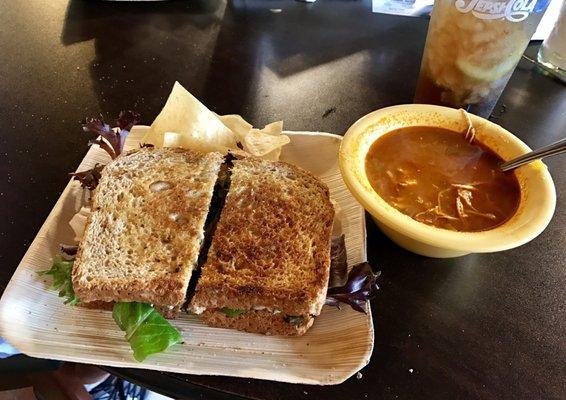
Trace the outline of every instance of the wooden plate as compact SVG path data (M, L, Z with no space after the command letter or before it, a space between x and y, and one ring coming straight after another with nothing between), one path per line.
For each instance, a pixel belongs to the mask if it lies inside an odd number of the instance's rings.
M204 326L196 317L184 314L171 322L179 329L185 340L184 344L175 346L164 353L152 356L142 363L135 362L128 343L112 319L111 312L64 305L56 292L49 290L51 280L37 275L37 271L49 268L53 257L57 255L61 243L73 243L74 234L67 222L80 208L82 191L78 182L70 181L20 263L0 301L0 335L24 353L34 357L119 367L142 368L198 375L222 375L288 382L326 385L341 383L368 363L373 349L374 334L370 309L367 315L355 312L348 305L339 310L326 306L311 328L304 336L295 338L267 336ZM291 142L283 148L281 159L311 171L328 184L336 208L335 233L345 233L348 258L351 265L366 260L366 240L364 212L344 185L338 168L337 157L341 137L324 133L298 132L284 132L291 137ZM89 169L96 163L108 163L110 158L104 152L93 145L77 170ZM137 126L132 129L126 144L127 149L136 148L148 127Z

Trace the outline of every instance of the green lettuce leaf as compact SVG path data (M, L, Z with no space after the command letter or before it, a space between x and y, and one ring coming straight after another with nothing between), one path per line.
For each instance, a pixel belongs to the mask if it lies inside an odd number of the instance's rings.
M246 312L246 310L238 309L234 309L226 307L224 307L219 310L229 317L235 317L240 315Z
M53 264L49 270L39 271L38 275L51 275L53 280L52 289L59 291L59 297L65 298L65 304L75 305L80 301L76 296L73 289L71 276L73 265L73 261L57 260Z
M126 337L134 353L134 358L139 362L141 362L150 355L164 351L173 345L183 342L182 337L178 330L174 327L152 307L148 304L135 302L121 302L114 305L112 314L115 321L122 331L126 332Z
M288 323L295 326L298 326L304 323L305 322L305 318L302 316L292 316L288 315L286 316L285 316L284 320Z

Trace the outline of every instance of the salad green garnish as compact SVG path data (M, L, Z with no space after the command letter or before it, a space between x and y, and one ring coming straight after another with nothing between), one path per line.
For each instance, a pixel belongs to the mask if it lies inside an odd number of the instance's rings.
M238 309L234 309L226 307L224 307L219 310L221 311L229 317L235 317L240 315L246 312L246 310Z
M134 358L139 362L145 360L149 355L162 352L174 345L183 341L182 337L178 330L174 327L150 305L145 303L131 302L122 302L114 304L112 315L115 321L122 331L126 333L125 338L129 342L134 354Z
M285 322L286 322L292 325L297 326L298 326L304 323L305 319L303 316L292 316L288 315L284 317Z
M119 328L126 333L126 337L134 353L134 357L139 363L150 355L164 351L173 345L183 341L182 337L178 330L174 327L149 304L133 302L121 302L114 305L112 315ZM38 275L51 275L53 279L52 289L59 291L59 296L65 298L65 304L75 305L80 302L74 292L72 284L72 271L74 260L57 259L49 270L39 271ZM76 253L76 246L61 245L61 257L74 257Z
M180 332L175 328L149 304L134 302L114 303L112 315L121 330L125 332L125 336L134 352L134 357L139 363L150 355L164 351L173 345L183 341ZM83 126L85 132L98 135L96 139L91 141L90 144L96 144L109 153L113 159L122 153L125 139L131 129L139 120L139 114L132 111L121 111L117 121L118 129L114 130L100 118L89 118ZM72 273L74 258L77 252L77 245L61 245L61 258L55 261L50 269L38 272L41 275L51 275L53 279L52 289L59 291L59 296L65 298L65 304L74 305L81 301L75 295L72 284ZM89 170L71 174L76 180L80 181L82 186L93 191L99 182L104 165L97 164ZM153 145L142 145L139 147L147 147Z
M59 297L63 297L65 300L65 304L76 305L79 301L74 292L72 285L71 274L73 266L73 261L56 260L49 270L39 271L38 275L51 275L53 280L51 289L59 291Z
M367 313L365 305L367 301L375 297L379 288L376 281L381 272L374 272L369 263L364 262L354 265L348 272L347 256L344 235L332 237L331 248L331 259L329 285L325 304L340 308L340 303L348 304L355 310L363 313Z
M130 110L125 111L121 111L116 121L117 129L111 128L109 124L105 123L102 117L92 118L88 118L83 125L83 131L87 133L96 135L96 138L89 141L89 145L97 145L108 153L113 160L123 152L125 140L133 126L139 122L140 118L139 114ZM94 190L98 184L101 177L101 172L105 165L97 163L94 167L88 170L69 174L80 182L82 186L90 190ZM148 144L144 144L139 147L151 147L154 145Z
M83 125L83 130L84 132L96 135L96 138L90 141L90 145L95 144L104 150L114 159L122 153L125 140L131 128L139 122L140 118L139 114L130 110L121 111L116 122L118 129L113 129L103 120L102 116L94 118L88 118Z

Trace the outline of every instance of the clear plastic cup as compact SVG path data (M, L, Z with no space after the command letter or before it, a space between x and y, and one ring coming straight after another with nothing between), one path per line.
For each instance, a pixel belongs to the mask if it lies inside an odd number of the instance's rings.
M551 69L562 81L566 82L566 1L563 1L559 17L553 29L548 37L542 44L538 54L538 61L546 67Z
M414 102L441 105L464 109L485 118L489 117L499 97L530 40L550 0L436 0L432 13Z

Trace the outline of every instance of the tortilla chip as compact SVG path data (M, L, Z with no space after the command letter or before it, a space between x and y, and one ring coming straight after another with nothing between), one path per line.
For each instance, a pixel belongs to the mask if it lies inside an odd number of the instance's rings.
M279 121L268 124L261 131L268 134L276 136L281 135L283 130L283 121Z
M165 132L174 132L182 136L174 140L180 142L182 147L205 152L218 151L226 152L230 148L236 148L236 135L220 121L218 117L193 96L179 83L175 82L173 89L164 107L151 126L150 130L143 139L143 143L150 143L158 147L163 147Z
M222 123L232 131L236 135L238 142L243 142L245 137L253 127L253 126L246 121L239 115L233 114L230 115L218 116Z
M260 130L256 129L239 115L231 115L219 116L207 109L204 105L177 82L176 82L164 107L141 142L152 144L157 147L180 147L204 152L219 151L225 153L230 150L244 151L254 156L270 160L278 160L281 152L281 147L290 141L288 137L282 134L283 125L281 121L271 123Z
M287 135L282 135L283 125L283 121L279 121L267 125L261 130L255 129L251 129L247 136L244 138L243 143L244 150L253 155L267 160L278 161L280 156L282 147L291 141Z
M275 161L279 159L281 151L281 147L290 141L287 136L282 136L283 125L282 121L275 122L267 125L261 130L256 129L239 115L232 114L232 115L219 116L220 120L237 135L237 141L241 143L245 152L264 159ZM279 135L280 139L273 139Z
M162 147L182 147L183 137L181 134L174 132L165 132L163 136L163 143Z
M278 158L282 146L290 142L289 136L283 135L273 135L257 129L253 129L244 137L243 146L245 151L255 156L272 160Z

